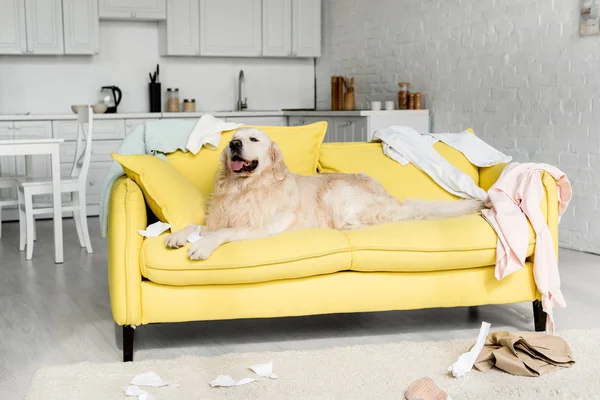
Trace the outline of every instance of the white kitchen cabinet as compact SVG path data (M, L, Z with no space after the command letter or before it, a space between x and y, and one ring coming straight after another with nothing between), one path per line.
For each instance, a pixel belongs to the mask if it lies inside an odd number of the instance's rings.
M356 142L367 141L367 117L334 117L332 123L332 129L328 129L328 134L332 133L331 141L338 142Z
M119 140L125 138L125 121L122 119L110 119L106 120L93 120L93 140ZM62 138L66 141L75 141L77 138L77 121L69 121L59 120L57 121L53 121L53 137Z
M261 21L261 0L200 0L200 54L206 56L239 56L256 57L262 55Z
M365 142L371 140L374 132L392 125L402 125L411 127L419 132L430 132L430 116L428 110L402 111L388 111L374 112L367 110L363 111L338 112L324 111L313 111L303 115L294 112L288 119L289 126L305 125L319 121L326 121L328 124L327 131L324 142Z
M61 0L25 0L27 43L27 52L33 54L64 54L63 31L62 5Z
M26 34L25 2L22 0L0 0L0 54L17 54L26 53L27 49Z
M156 121L156 119L146 118L138 118L134 119L127 119L125 122L125 134L128 134L132 132L136 127L145 123L149 121Z
M265 115L264 117L227 117L226 120L228 122L242 123L243 124L253 126L286 126L287 122L285 117L274 116L270 117Z
M64 54L99 54L99 29L98 0L62 0L64 28Z
M302 57L319 57L321 54L321 0L292 0L292 52L293 56Z
M113 20L131 20L154 21L166 20L166 0L99 0L99 15L100 19Z
M12 176L16 175L16 156L2 156L0 159L0 177ZM13 122L0 122L0 140L9 140L14 138L13 133ZM16 198L16 189L4 188L6 189L0 189L0 197Z
M292 0L262 0L262 54L265 56L292 56Z
M180 56L189 56L200 55L199 0L167 0L166 21L159 22L159 51L161 55Z
M111 153L118 151L122 141L118 140L93 140L91 156L91 163L104 162L112 162ZM65 163L72 165L75 158L76 146L76 142L72 141L67 141L62 144L60 153L61 163Z

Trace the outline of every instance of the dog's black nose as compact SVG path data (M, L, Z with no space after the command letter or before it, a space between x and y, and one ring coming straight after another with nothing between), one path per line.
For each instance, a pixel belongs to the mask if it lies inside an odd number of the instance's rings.
M242 148L242 141L238 139L232 139L229 144L229 147L233 150L238 150Z

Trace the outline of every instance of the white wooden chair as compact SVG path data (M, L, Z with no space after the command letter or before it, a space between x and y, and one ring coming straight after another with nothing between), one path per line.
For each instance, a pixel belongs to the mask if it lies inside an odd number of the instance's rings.
M4 196L0 192L0 239L2 236L2 207L8 207L17 206L18 202L17 198L12 197L8 196ZM16 188L17 184L16 177L0 177L0 191L3 189L8 190Z
M78 237L81 247L85 247L88 253L93 253L92 249L87 222L86 197L86 181L91 159L93 126L93 113L91 107L78 109L78 129L75 156L70 175L65 179L61 179L61 193L55 194L61 196L63 192L71 194L71 201L62 203L62 211L72 211ZM17 179L18 185L19 218L20 226L20 251L26 250L26 260L32 259L33 251L35 215L52 213L53 207L44 205L33 209L33 195L39 195L52 194L52 182L49 178L42 179L23 178Z

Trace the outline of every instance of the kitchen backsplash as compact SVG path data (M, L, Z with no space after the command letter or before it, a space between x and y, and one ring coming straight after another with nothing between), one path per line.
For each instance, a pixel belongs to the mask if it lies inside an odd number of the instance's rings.
M95 103L99 100L101 86L110 85L120 86L124 97L117 112L149 112L148 87L148 74L159 62L163 102L166 103L166 88L179 87L181 102L185 98L196 98L196 110L230 110L235 108L237 99L237 81L240 68L244 70L245 80L245 95L248 99L248 110L275 110L283 108L310 108L314 106L314 76L313 59L243 58L208 58L160 57L158 49L158 23L146 22L100 21L100 54L95 56L0 56L0 114L30 113L70 113L71 104Z

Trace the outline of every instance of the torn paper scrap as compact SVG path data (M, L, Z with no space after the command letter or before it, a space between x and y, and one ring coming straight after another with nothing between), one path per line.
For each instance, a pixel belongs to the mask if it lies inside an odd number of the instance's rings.
M125 392L125 396L136 397L140 400L156 400L154 396L149 392L141 389L137 386L133 385L131 385L126 388Z
M165 231L171 228L169 224L159 221L157 222L152 224L147 227L146 230L138 230L138 233L143 236L148 238L157 237Z
M278 379L277 375L273 372L273 362L266 362L268 363L256 364L249 367L249 368L257 374L264 377L268 377L272 379Z
M130 383L132 385L144 386L159 387L167 386L170 387L178 387L179 385L178 383L165 381L161 378L154 372L151 371L141 374L135 376Z
M198 226L195 231L191 233L187 236L187 240L189 243L193 243L201 239L202 237L200 234L201 228L202 227Z
M228 375L224 376L225 375L220 375L210 383L211 387L219 387L217 386L225 387L238 386L246 384L255 381L255 379L249 378L244 378L238 381L236 381Z
M449 367L447 371L452 371L452 375L455 377L459 377L463 376L472 369L473 365L483 348L488 334L489 334L491 324L484 321L481 326L476 343L469 352L464 353L460 355L456 362Z

